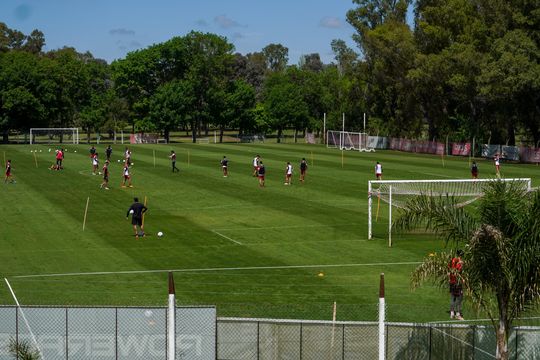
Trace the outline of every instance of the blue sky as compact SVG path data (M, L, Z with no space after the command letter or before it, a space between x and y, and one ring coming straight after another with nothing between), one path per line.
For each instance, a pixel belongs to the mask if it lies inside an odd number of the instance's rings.
M351 37L355 30L345 21L346 11L354 7L351 0L163 0L0 0L0 22L6 23L8 27L28 34L34 29L42 30L46 38L46 51L72 45L80 52L90 51L94 56L109 61L124 57L128 52L168 40L174 36L182 36L192 30L214 33L225 36L235 45L236 51L243 54L258 51L270 43L280 43L289 48L289 63L296 64L301 55L317 52L325 63L333 61L330 43L332 39L344 39L352 49L358 50Z

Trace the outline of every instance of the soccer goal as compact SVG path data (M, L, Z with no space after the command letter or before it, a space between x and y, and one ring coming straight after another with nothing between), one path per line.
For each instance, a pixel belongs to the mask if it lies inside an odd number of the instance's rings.
M389 246L392 246L392 207L404 208L407 202L411 197L423 195L439 197L440 196L450 196L458 199L457 206L465 206L480 198L484 193L484 188L487 183L494 181L498 181L513 182L521 186L528 191L531 191L531 178L509 178L507 179L458 179L436 180L376 180L368 182L368 239L372 239L372 214L373 196L377 197L377 216L379 209L381 200L389 204L388 209L389 224L388 225L388 238Z
M66 143L79 144L79 132L78 128L30 128L30 144L57 144Z
M364 133L343 131L338 131L328 130L326 140L327 138L327 148L338 148L341 150L348 150L365 151L372 152L376 150L368 147L368 134Z

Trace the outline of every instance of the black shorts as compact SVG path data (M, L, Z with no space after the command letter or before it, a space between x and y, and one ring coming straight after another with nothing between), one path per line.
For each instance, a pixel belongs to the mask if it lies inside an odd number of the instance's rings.
M135 225L142 226L142 218L134 217L132 217L132 225Z
M109 180L109 176L105 175L103 178L104 181L108 181Z

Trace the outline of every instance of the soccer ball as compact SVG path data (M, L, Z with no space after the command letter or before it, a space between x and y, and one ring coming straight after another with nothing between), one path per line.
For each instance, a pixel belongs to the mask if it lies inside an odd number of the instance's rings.
M135 165L133 164L135 163L131 163L131 166Z
M134 212L134 210L132 209L128 212L131 214L135 213Z
M163 231L162 233L161 231L157 233L158 238L159 237L162 237L163 235Z
M121 161L119 158L118 162L120 163Z

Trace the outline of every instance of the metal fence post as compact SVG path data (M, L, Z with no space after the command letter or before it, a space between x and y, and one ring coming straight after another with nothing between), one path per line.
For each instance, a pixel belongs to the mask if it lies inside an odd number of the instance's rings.
M65 346L66 356L66 360L69 358L69 354L68 339L68 307L66 307L65 312Z
M301 321L300 326L300 360L302 360L303 356L303 324Z
M518 343L519 345L518 338L518 328L516 327L515 329L516 333L515 338L516 336L516 354L515 359L517 360L518 358L519 350Z
M472 346L473 351L472 358L474 360L475 358L476 349L475 345L476 333L476 325L473 325L472 329L473 333Z
M346 359L345 358L345 324L343 324L342 327L342 360Z
M16 345L18 349L19 343L19 321L18 312L19 312L17 307L14 307L16 314ZM19 353L17 350L16 355L16 359L19 360Z
M428 355L428 359L431 360L432 352L432 331L433 327L431 324L429 327L429 344L428 351L429 349Z
M118 307L116 307L115 310L115 359L118 360Z
M257 360L260 358L260 321L257 321Z

